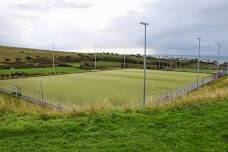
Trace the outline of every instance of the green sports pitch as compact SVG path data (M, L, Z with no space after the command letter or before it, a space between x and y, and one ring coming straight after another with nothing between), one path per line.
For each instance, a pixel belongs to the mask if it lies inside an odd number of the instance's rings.
M65 103L69 103L77 105L83 104L103 101L112 103L114 105L121 105L125 103L136 102L142 101L143 93L143 79L144 77L142 69L123 69L121 70L116 70L102 71L81 73L60 75L51 76L35 77L16 79L2 80L1 87L8 89L12 88L12 86L20 86L23 94L40 100L42 97L44 101L52 100L55 101L61 101L63 105ZM180 72L165 71L151 70L147 70L146 75L146 96L148 97L159 94L168 90L174 90L178 87L196 82L196 73ZM199 77L208 77L211 75L202 73Z

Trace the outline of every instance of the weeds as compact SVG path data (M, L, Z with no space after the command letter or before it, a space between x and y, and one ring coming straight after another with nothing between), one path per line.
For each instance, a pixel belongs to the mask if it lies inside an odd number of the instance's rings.
M5 94L2 94L0 97L0 111L4 112L8 112L12 111L17 112L22 114L35 113L39 113L54 114L58 113L58 112L48 108L32 103L15 97L11 97Z

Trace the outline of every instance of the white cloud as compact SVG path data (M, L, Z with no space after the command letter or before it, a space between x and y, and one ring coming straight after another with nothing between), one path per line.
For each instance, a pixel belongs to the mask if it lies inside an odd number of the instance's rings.
M2 0L0 7L0 43L3 45L15 45L29 47L51 49L51 44L56 42L56 48L60 49L73 50L77 49L78 51L89 50L93 50L94 44L112 51L122 52L123 48L127 48L131 53L143 53L144 35L144 27L138 23L144 21L150 24L147 29L147 43L149 53L176 54L195 54L197 47L197 42L196 37L202 37L202 52L206 54L213 54L217 43L221 43L221 46L225 46L228 39L226 36L228 32L226 29L228 24L227 18L228 16L227 10L228 2L221 0L216 0L212 1L204 0L199 1L195 0L138 0L116 0L114 1L100 0L14 0L10 1L6 0ZM221 52L225 54L225 49L221 48Z

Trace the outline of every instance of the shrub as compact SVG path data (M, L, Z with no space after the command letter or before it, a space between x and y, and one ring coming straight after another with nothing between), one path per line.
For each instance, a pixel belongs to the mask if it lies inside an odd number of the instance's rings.
M25 58L25 59L30 60L32 60L32 57L28 56L26 57Z
M10 61L10 59L9 58L5 58L5 61Z
M16 56L16 61L21 61L21 58L17 57Z
M126 62L125 67L126 68L132 68L134 67L130 64L127 64ZM124 68L124 64L122 64L122 68Z

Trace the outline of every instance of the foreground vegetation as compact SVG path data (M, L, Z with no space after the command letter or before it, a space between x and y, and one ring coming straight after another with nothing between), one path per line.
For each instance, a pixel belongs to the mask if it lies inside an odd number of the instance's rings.
M152 104L142 108L124 107L120 109L105 110L93 108L87 111L76 111L64 114L48 110L45 114L44 108L37 106L31 107L32 105L22 100L3 94L1 94L0 107L0 151L100 151L192 151L228 151L228 97L228 77L224 77L199 89L171 102L157 106Z

